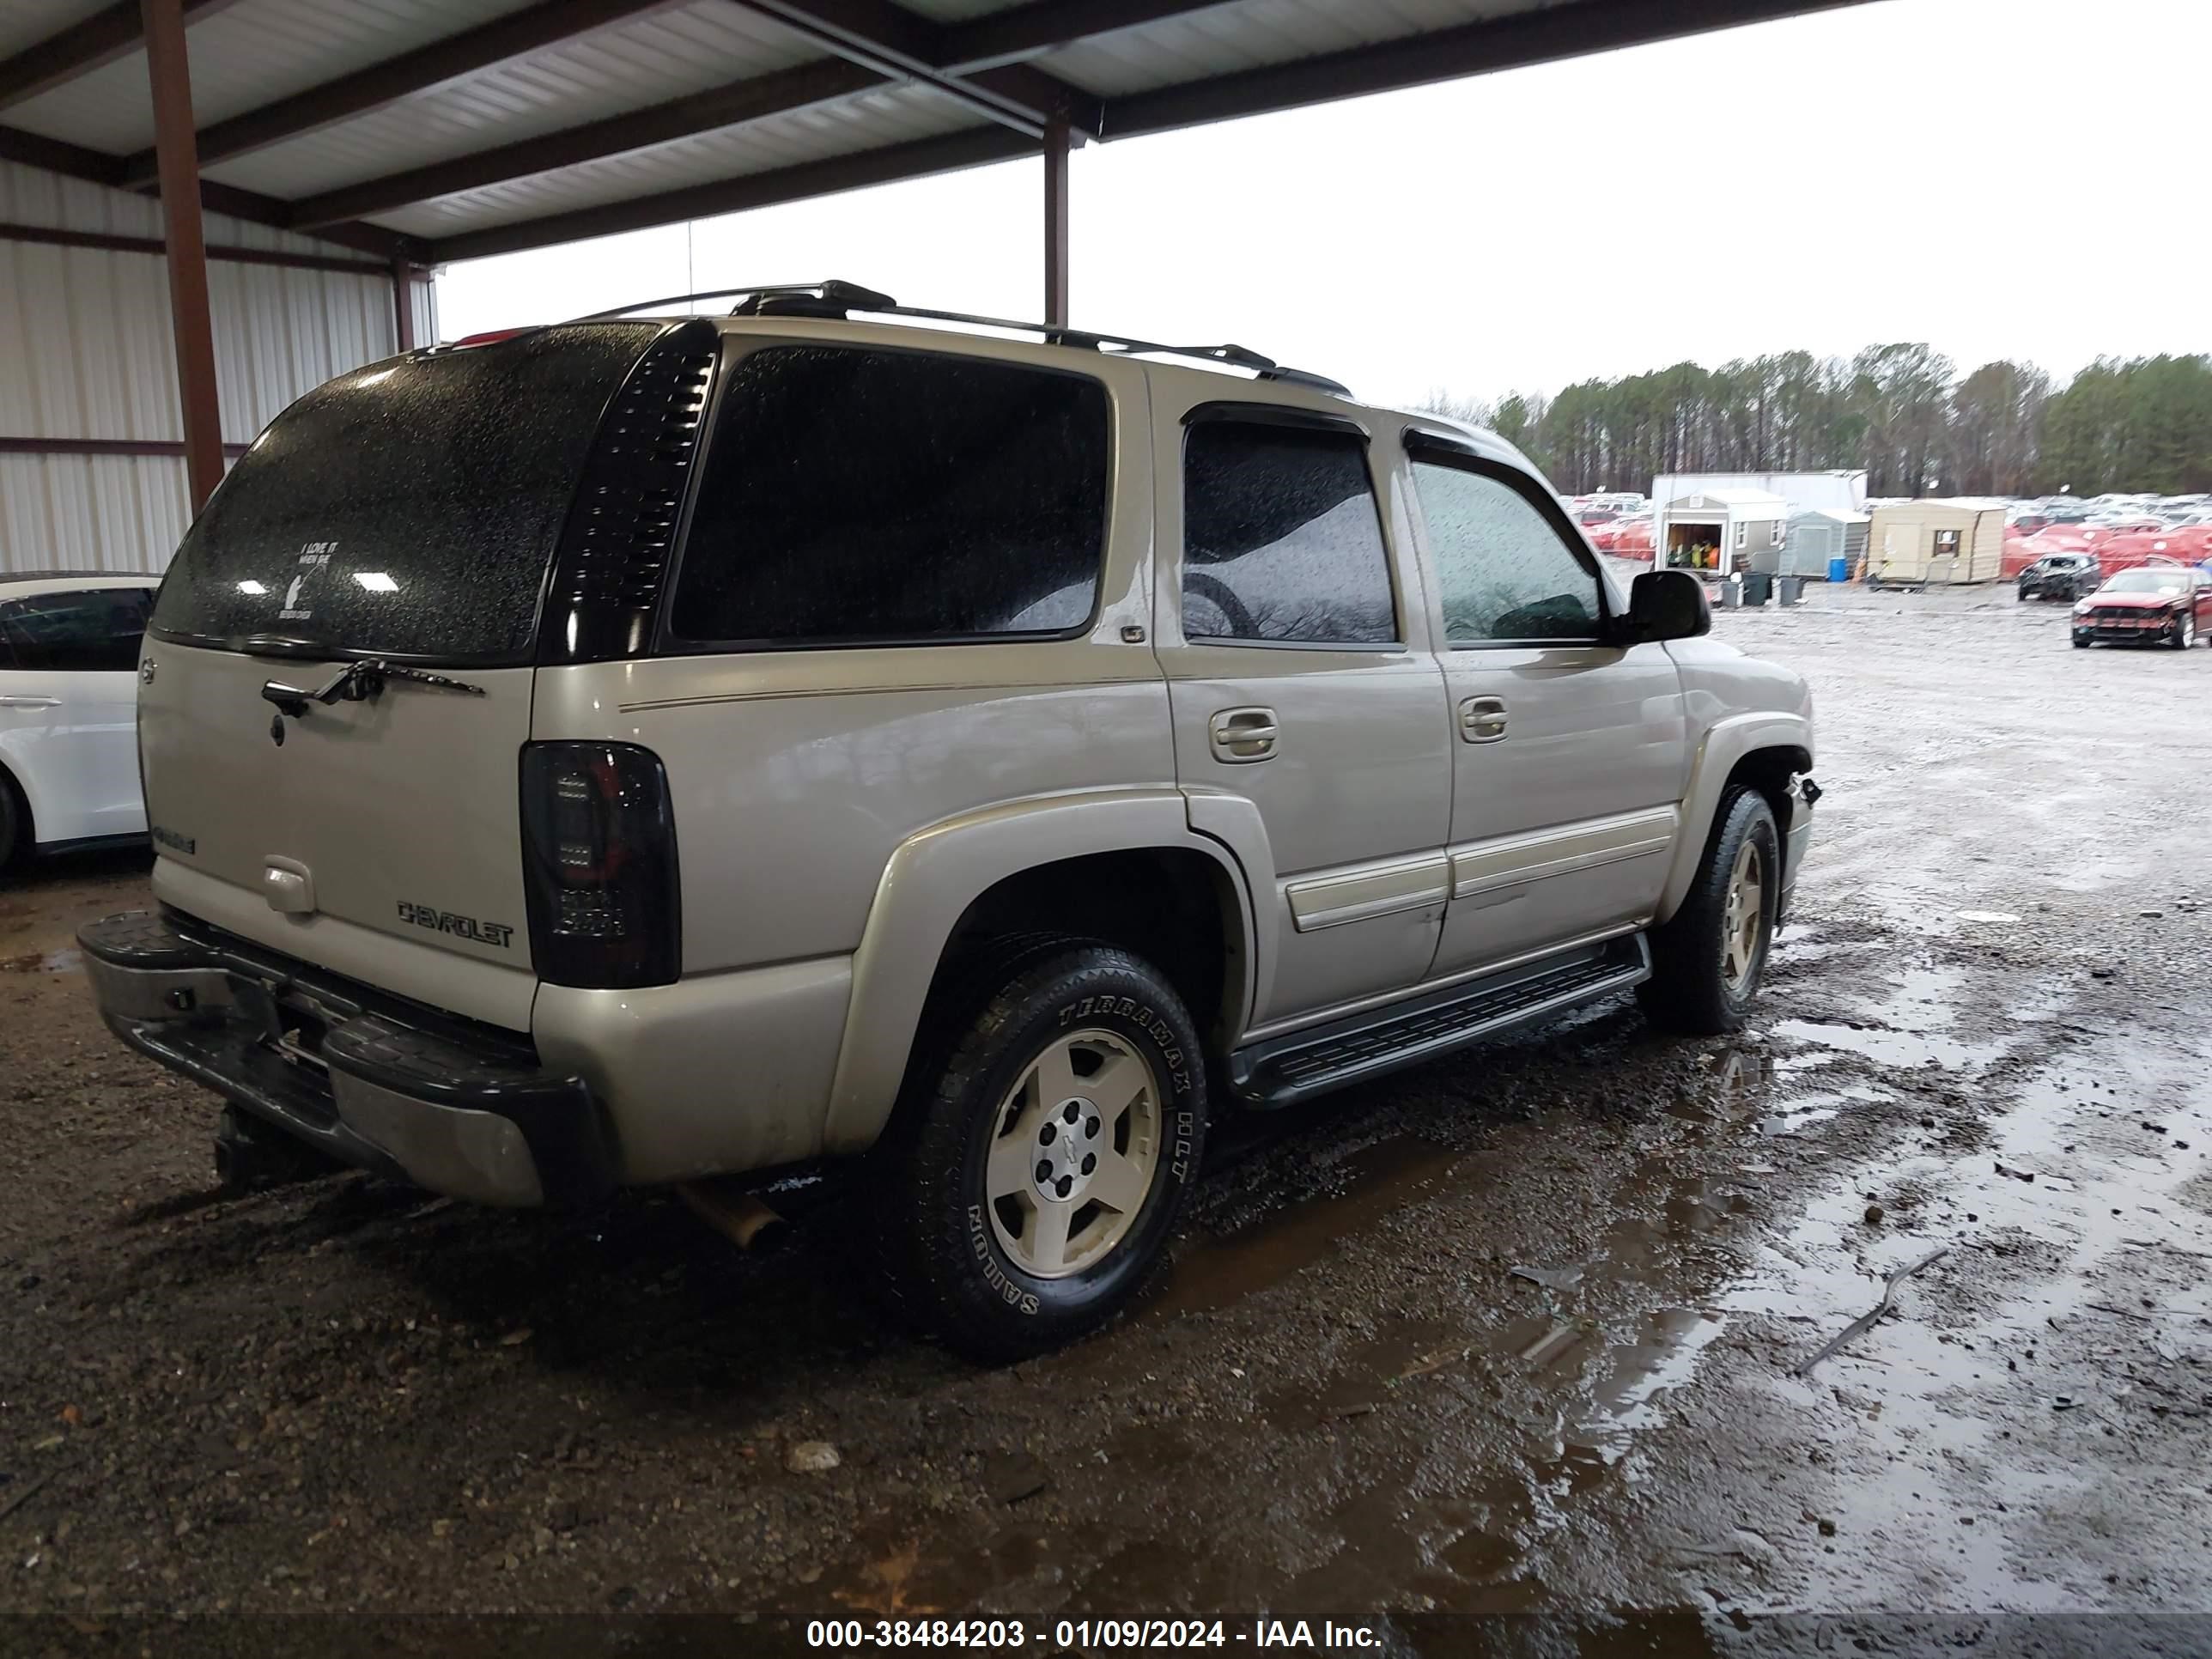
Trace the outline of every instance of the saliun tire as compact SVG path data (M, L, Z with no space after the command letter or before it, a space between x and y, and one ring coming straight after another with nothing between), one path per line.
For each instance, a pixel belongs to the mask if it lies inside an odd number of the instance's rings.
M1197 1176L1208 1121L1201 1042L1179 997L1156 969L1127 951L1096 941L1030 939L998 952L959 989L931 998L902 1099L872 1158L876 1235L887 1294L902 1317L969 1358L988 1363L1011 1362L1054 1349L1104 1326L1141 1293L1157 1270ZM990 1222L988 1163L1006 1098L1045 1047L1073 1030L1104 1030L1142 1056L1157 1082L1160 1140L1149 1187L1125 1233L1100 1260L1061 1277L1036 1277L1010 1255Z
M1685 899L1674 915L1650 934L1653 975L1638 988L1638 999L1651 1023L1668 1030L1693 1035L1718 1035L1741 1030L1755 998L1773 937L1783 876L1779 832L1771 810L1760 793L1748 786L1735 786L1720 802L1702 860ZM1747 840L1756 845L1762 865L1759 940L1755 957L1740 985L1731 988L1724 970L1726 941L1723 936L1728 892L1737 859Z

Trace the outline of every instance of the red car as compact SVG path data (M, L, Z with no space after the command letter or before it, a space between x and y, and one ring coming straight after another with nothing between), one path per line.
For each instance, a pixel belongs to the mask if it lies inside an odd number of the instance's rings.
M2072 643L2081 649L2097 642L2156 642L2185 650L2201 636L2212 638L2212 576L2197 568L2172 564L2140 566L2118 573L2073 608Z
M1654 536L1651 519L1638 517L1620 521L1611 550L1616 557L1648 562L1654 557Z

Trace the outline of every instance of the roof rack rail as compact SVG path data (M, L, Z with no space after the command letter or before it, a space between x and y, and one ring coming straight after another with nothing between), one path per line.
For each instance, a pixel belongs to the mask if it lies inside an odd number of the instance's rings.
M1046 343L1097 351L1106 356L1179 357L1244 370L1264 380L1299 386L1328 395L1351 398L1349 387L1329 377L1283 365L1259 353L1237 344L1179 346L1054 325L899 305L890 295L856 283L830 278L817 283L750 286L668 296L588 314L575 321L603 320L640 312L715 299L738 299L729 315L756 317L798 316L843 318L853 312L959 324L1038 335Z
M896 309L896 302L889 295L837 279L824 282L745 286L665 296L588 313L568 320L580 322L611 319L635 313L716 299L739 299L730 314L780 314L767 310L763 301L791 301L793 309L781 314L799 313L800 303L811 301L814 314L842 315L848 308L876 311Z

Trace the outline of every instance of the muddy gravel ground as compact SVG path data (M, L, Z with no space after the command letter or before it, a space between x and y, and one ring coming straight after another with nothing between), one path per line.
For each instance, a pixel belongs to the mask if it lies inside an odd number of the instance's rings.
M1255 1616L1367 1615L1400 1650L1446 1651L1505 1641L1562 1652L1901 1650L1910 1632L2124 1650L2123 1626L2172 1653L2212 1650L2211 1519L2212 863L2203 807L2212 766L2212 652L2069 650L2060 610L2017 606L2002 588L1917 597L1821 591L1796 611L1723 615L1720 635L1810 676L1821 717L1820 832L1753 1030L1737 1041L1662 1040L1626 999L1302 1113L1224 1131L1160 1295L1098 1340L1010 1370L977 1370L888 1326L869 1298L854 1196L821 1194L781 1252L742 1256L666 1197L637 1197L585 1224L480 1211L356 1174L231 1201L212 1189L210 1097L122 1050L96 1023L70 942L79 922L147 902L143 854L49 862L0 890L0 1605L9 1637L64 1646L177 1614L691 1612L856 1616L1231 1614L1231 1647ZM1891 1314L1805 1375L1802 1362L1881 1300L1886 1275L1944 1252L1896 1285ZM370 1627L359 1619L297 1622L321 1644ZM836 1467L802 1473L796 1447L832 1445Z

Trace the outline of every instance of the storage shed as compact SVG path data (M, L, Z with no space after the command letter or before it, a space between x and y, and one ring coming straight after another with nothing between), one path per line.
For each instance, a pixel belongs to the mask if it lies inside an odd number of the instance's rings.
M1820 507L1860 513L1866 510L1869 473L1864 469L1836 469L1808 472L1778 471L1661 475L1654 480L1650 499L1662 502L1695 494L1727 490L1749 490L1782 496L1795 509Z
M1714 489L1673 498L1659 509L1654 521L1654 538L1661 568L1687 570L1717 580L1741 569L1752 569L1754 553L1772 554L1781 547L1790 505L1779 495L1753 490Z
M1861 568L1869 547L1870 515L1865 513L1829 509L1796 511L1789 517L1775 574L1826 579L1834 559L1844 559L1847 572Z
M1912 586L1963 585L1998 580L2002 571L2006 504L1986 500L1911 500L1878 507L1871 514L1867 571L1869 583Z

